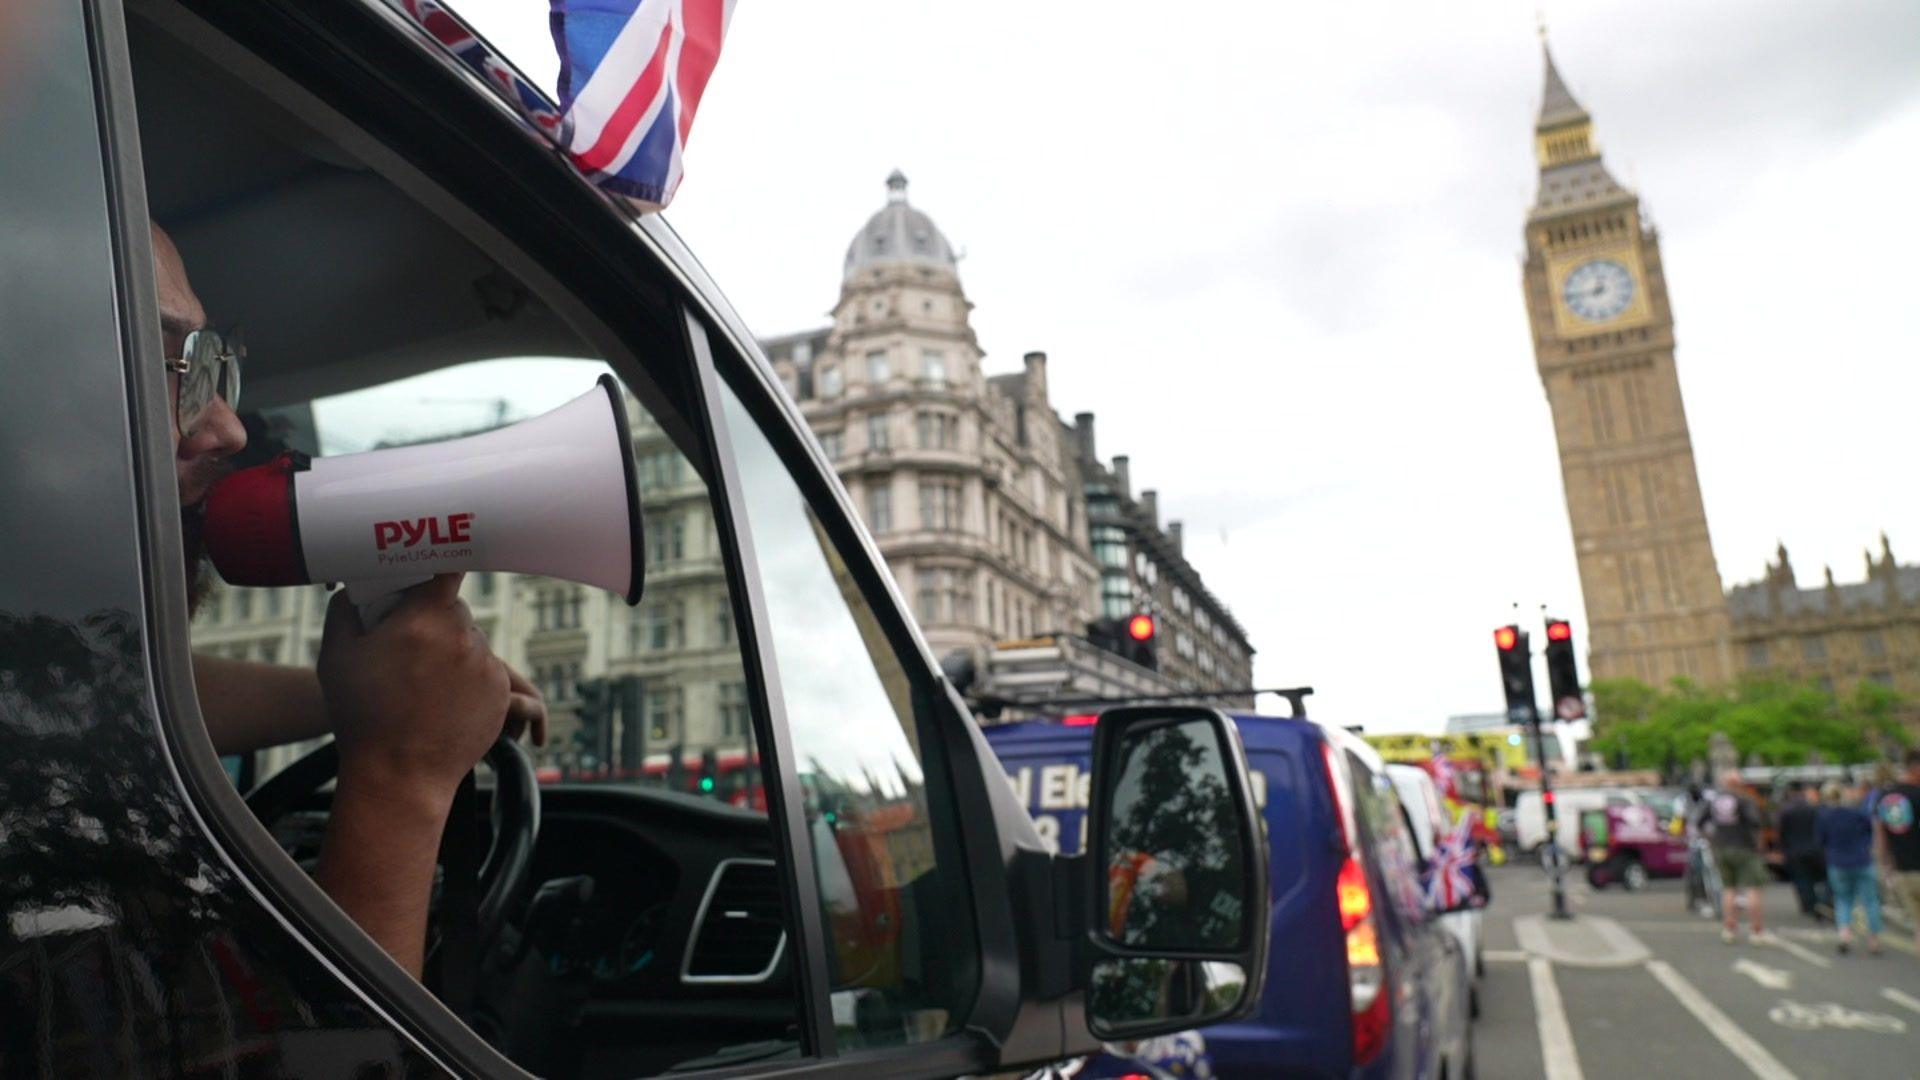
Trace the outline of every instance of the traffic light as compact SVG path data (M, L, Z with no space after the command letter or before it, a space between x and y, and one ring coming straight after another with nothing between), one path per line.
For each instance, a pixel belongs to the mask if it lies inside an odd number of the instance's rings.
M1536 724L1539 719L1535 703L1529 637L1526 632L1511 624L1495 629L1494 636L1510 723Z
M1157 655L1156 650L1157 622L1151 614L1137 613L1126 620L1126 651L1122 654L1137 664L1150 670L1157 670Z
M1097 620L1088 625L1088 638L1095 645L1150 670L1157 670L1157 620L1150 613L1138 612L1128 616Z
M1570 624L1565 621L1549 617L1546 622L1547 642L1545 652L1553 714L1558 720L1569 721L1585 718L1586 712L1577 670Z
M578 680L575 685L577 697L575 708L576 729L573 738L580 757L582 767L590 771L604 767L610 763L612 744L611 688L604 678Z
M619 766L625 769L640 769L645 756L646 732L643 714L642 679L636 675L626 675L618 678L612 685L611 702L619 717Z

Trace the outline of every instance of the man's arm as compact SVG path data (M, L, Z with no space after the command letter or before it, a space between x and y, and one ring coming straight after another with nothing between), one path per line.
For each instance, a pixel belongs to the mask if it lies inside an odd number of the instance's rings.
M210 738L218 754L240 754L323 736L331 732L320 682L314 669L236 660L195 653L192 658L198 699ZM547 714L542 694L521 675L509 669L512 697L505 731L515 739L527 730L534 745L545 746Z
M218 754L238 754L321 736L330 732L321 686L314 670L195 654L192 658L197 694L209 736Z
M492 654L458 591L461 575L448 573L409 590L401 605L372 628L363 628L343 593L330 602L318 673L340 757L338 783L315 877L318 883L354 921L416 978L423 968L427 912L439 843L458 784L502 732L510 708L512 680L505 664Z

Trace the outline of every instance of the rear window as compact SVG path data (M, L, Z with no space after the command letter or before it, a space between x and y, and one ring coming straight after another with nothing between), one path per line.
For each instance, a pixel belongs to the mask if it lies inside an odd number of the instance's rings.
M1424 915L1417 854L1403 811L1390 781L1384 772L1377 773L1350 752L1347 757L1355 799L1361 841L1380 873L1387 891L1405 919L1418 922Z
M1304 875L1304 810L1299 799L1300 771L1297 756L1283 750L1252 750L1248 755L1255 798L1262 811L1262 820L1267 839L1272 901L1278 905L1298 885Z

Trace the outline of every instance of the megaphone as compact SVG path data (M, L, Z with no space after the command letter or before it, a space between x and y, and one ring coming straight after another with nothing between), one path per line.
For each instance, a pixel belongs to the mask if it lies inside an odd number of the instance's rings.
M603 373L595 389L541 416L466 438L321 458L292 453L227 476L212 489L204 503L203 538L211 561L226 583L248 586L286 586L341 581L369 625L398 602L398 592L442 572L494 570L543 575L604 588L637 605L643 588L643 529L632 442L624 402L614 378Z

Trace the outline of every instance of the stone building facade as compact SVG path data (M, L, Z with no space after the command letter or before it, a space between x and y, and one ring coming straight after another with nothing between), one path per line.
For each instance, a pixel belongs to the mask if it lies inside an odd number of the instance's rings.
M1674 319L1665 284L1658 236L1635 195L1612 178L1593 139L1592 123L1546 55L1542 106L1535 133L1540 187L1525 226L1523 285L1539 373L1551 408L1588 624L1592 678L1632 677L1659 686L1678 676L1706 684L1723 683L1735 670L1728 652L1728 613L1709 533L1675 362Z
M829 328L763 341L763 346L852 496L937 656L961 650L983 660L994 640L1080 632L1094 615L1098 573L1092 561L1072 431L1061 423L1049 398L1046 354L1027 352L1019 372L986 376L952 247L928 216L908 203L906 177L889 176L887 202L856 235L847 250L839 299Z
M1783 544L1761 580L1736 586L1728 592L1732 647L1743 669L1798 681L1812 681L1832 692L1846 694L1863 681L1888 686L1913 701L1920 701L1920 566L1897 565L1888 539L1882 534L1879 553L1865 552L1865 581L1837 583L1829 566L1820 585L1802 588Z
M1205 585L1196 569L1183 556L1184 527L1180 521L1161 523L1156 489L1132 492L1129 456L1115 455L1109 467L1098 459L1094 414L1082 412L1074 418L1093 554L1101 575L1099 607L1103 618L1121 618L1142 610L1153 614L1158 624L1156 658L1159 671L1177 688L1251 688L1253 648L1243 627ZM1222 699L1222 705L1252 709L1252 697Z

